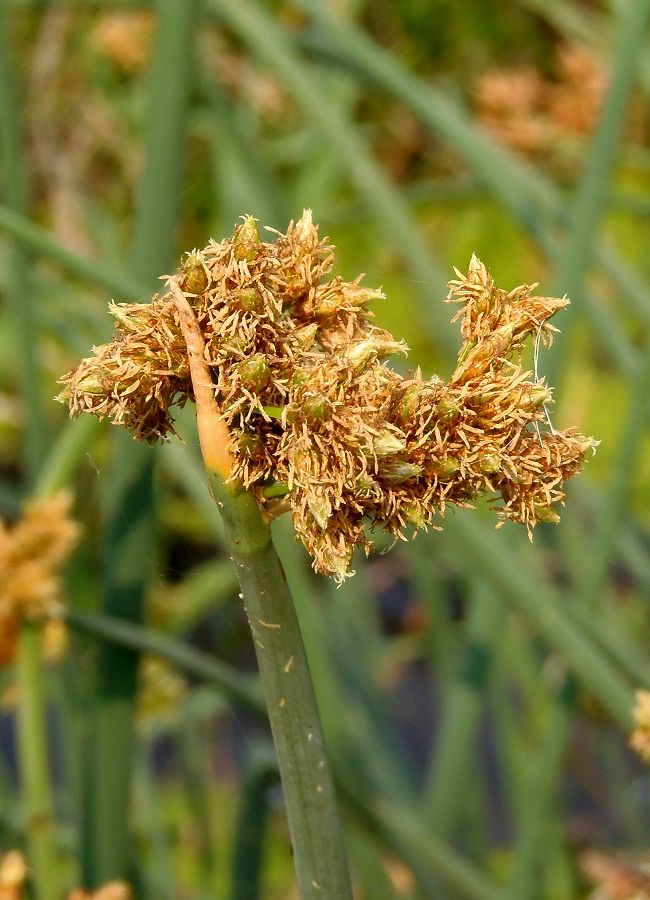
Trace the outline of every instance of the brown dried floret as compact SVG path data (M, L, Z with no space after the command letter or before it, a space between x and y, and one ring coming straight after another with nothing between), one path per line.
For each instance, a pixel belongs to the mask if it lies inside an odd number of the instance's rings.
M545 382L522 368L522 349L527 338L550 343L554 329L547 320L569 301L533 295L534 286L524 285L507 292L498 288L481 262L473 256L468 272L450 283L449 302L459 302L463 345L449 383L436 376L426 381L419 371L404 378L385 365L387 356L408 351L405 345L372 324L368 303L383 294L330 274L334 259L332 246L320 239L309 212L270 242L261 241L255 221L246 216L231 238L186 256L177 275L168 279L170 291L147 307L112 307L118 321L118 337L64 379L72 414L86 410L128 426L139 438L165 437L172 427L170 406L194 396L179 309L189 318L218 412L229 433L230 478L242 481L269 513L290 507L297 534L313 557L315 569L340 579L347 573L354 546L369 549L366 525L380 526L399 539L407 525L425 527L450 504L469 506L482 492L501 496L500 518L523 522L530 531L537 522L555 520L553 505L564 499L563 481L577 472L592 442L575 433L549 431L546 407L552 397Z

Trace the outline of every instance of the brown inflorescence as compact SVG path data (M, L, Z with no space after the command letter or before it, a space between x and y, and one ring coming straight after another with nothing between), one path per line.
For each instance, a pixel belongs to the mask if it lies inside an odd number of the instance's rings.
M15 654L17 633L22 619L43 620L57 614L61 600L62 588L60 569L76 544L79 532L78 526L69 516L71 498L68 493L62 492L52 496L33 500L26 504L22 517L10 528L0 520L0 666L11 662Z
M308 211L271 242L260 241L255 221L246 216L233 237L189 254L168 284L188 299L203 339L221 417L228 428L233 462L230 476L251 490L268 514L290 508L298 536L313 557L315 568L340 580L348 573L354 547L370 547L367 525L378 525L400 539L406 526L425 527L450 504L468 506L483 493L500 495L499 517L524 523L530 532L538 521L557 521L555 505L564 499L563 481L577 472L594 442L573 431L557 432L550 426L546 409L552 395L544 380L522 367L522 350L527 339L550 343L554 329L547 320L569 300L535 296L531 285L508 292L498 289L481 261L472 257L468 273L451 282L448 302L459 303L463 342L455 370L448 382L416 372L404 378L386 365L387 358L408 348L371 322L369 304L383 293L330 274L334 261L333 247L321 239ZM74 414L87 410L129 427L138 438L154 441L173 432L170 407L194 396L178 309L172 290L146 306L112 304L119 336L65 376L62 397Z

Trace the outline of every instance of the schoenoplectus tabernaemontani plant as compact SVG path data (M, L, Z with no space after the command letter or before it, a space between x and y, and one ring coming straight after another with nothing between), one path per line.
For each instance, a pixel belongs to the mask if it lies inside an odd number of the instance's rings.
M191 399L196 405L199 438L213 496L223 513L253 635L282 777L301 896L340 900L351 895L331 778L297 621L282 570L271 541L269 522L286 511L316 570L339 581L350 575L354 548L370 549L372 528L381 527L396 537L441 520L448 505L469 506L481 495L493 496L500 522L510 519L525 525L530 535L537 522L557 521L566 479L577 473L594 441L575 432L553 430L546 410L552 395L544 380L522 366L522 353L527 340L551 342L554 328L548 320L569 301L537 296L527 284L508 291L498 289L484 265L473 256L467 273L450 282L447 301L458 305L462 341L455 370L448 381L416 372L400 376L385 363L392 354L407 354L407 346L373 324L370 305L382 292L331 275L335 253L306 212L270 241L261 241L255 221L246 216L231 238L186 255L177 273L166 279L167 290L147 304L111 304L118 335L64 377L62 395L73 415L86 411L127 427L136 438L153 442L174 435L172 409Z

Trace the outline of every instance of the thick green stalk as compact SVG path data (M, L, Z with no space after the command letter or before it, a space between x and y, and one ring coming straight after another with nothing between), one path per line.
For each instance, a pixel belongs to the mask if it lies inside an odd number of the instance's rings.
M338 817L335 793L318 712L298 621L282 567L272 542L270 527L264 522L254 496L233 484L225 485L218 474L208 471L212 493L223 516L253 638L282 780L301 900L351 900L352 896L343 837Z
M556 799L561 772L575 710L576 678L570 676L565 679L554 700L545 727L545 734L540 748L530 766L527 779L527 802L521 830L515 845L513 872L505 896L510 900L538 896L539 866L548 849L554 826L550 816L553 801Z

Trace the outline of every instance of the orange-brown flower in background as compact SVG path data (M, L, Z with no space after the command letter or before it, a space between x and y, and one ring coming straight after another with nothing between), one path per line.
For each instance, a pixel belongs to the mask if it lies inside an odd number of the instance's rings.
M308 211L271 242L261 241L254 220L246 216L232 238L187 255L178 273L167 280L171 290L148 305L111 305L119 335L65 376L63 396L73 415L86 410L129 427L138 438L154 441L173 432L170 407L194 397L181 319L192 314L202 360L210 367L211 390L230 439L231 477L251 489L266 512L290 508L297 534L314 559L315 568L340 580L348 573L354 546L370 547L366 525L379 525L401 539L405 526L426 527L449 503L466 507L482 493L501 495L500 517L524 523L530 531L538 521L557 521L555 505L564 499L563 481L576 473L594 442L572 431L558 432L548 426L546 408L552 394L544 381L522 367L522 348L528 339L550 343L554 329L547 320L569 301L536 296L526 284L509 292L498 289L482 263L473 257L467 274L450 283L449 301L460 303L462 345L455 370L447 383L437 376L425 380L419 371L404 379L385 364L390 355L407 352L406 346L372 323L369 303L382 293L329 274L334 262L333 248L320 238Z
M619 852L611 853L589 850L582 853L580 857L580 867L588 879L596 886L596 890L590 896L591 900L650 900L650 859Z
M133 894L128 884L122 881L112 881L101 886L94 891L87 891L81 888L75 889L69 893L67 900L132 900Z
M56 615L62 598L61 567L75 546L79 533L78 525L68 516L72 498L66 491L52 496L32 500L25 505L22 517L11 527L0 521L0 665L7 665L14 657L17 632L22 619L44 620Z
M149 10L110 10L99 14L90 34L91 42L100 53L125 74L136 74L147 68L151 59L153 39L156 23L154 13Z
M630 738L630 745L646 763L650 763L650 692L640 689L635 692L635 705L633 711L636 727Z
M23 889L27 874L27 868L25 860L22 854L16 850L11 850L0 858L0 900L22 900L23 896Z
M0 900L22 900L25 896L24 890L28 872L28 868L24 856L19 851L13 850L0 857ZM93 891L87 891L81 888L73 889L67 896L67 900L132 900L133 894L127 883L122 881L114 881L105 884Z
M557 50L556 77L552 80L530 65L507 68L503 67L490 69L482 74L475 83L474 96L478 118L497 140L518 151L533 156L547 153L556 141L564 136L578 136L588 134L594 129L600 115L606 87L606 79L602 66L590 51L580 45L564 45Z

